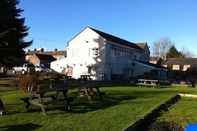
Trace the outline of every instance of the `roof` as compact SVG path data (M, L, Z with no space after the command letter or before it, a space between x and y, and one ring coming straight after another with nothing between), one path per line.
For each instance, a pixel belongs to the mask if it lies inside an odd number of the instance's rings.
M42 54L35 53L36 56L41 60L49 61L53 61L56 60L52 55Z
M37 51L30 51L25 54L29 55L36 54L40 54L53 55L65 55L66 51L43 51L45 52Z
M151 56L149 60L150 61L157 61L161 59L162 58L158 57Z
M141 61L137 61L137 62L145 64L153 67L163 69L168 69L166 67L160 66L160 65L147 62Z
M93 28L92 27L88 27L91 29L107 40L115 43L127 46L133 48L141 50L143 49L136 44L128 41L115 36L101 31Z
M66 51L48 51L44 52L45 54L52 55L65 55Z
M145 49L147 45L147 43L136 43L137 45L138 46L143 49Z
M190 64L188 65L197 65L197 58L170 58L168 59L163 63L167 65L173 64L182 65Z

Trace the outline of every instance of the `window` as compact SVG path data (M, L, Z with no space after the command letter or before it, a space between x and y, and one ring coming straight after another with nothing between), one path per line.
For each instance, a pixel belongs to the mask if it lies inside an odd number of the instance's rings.
M94 48L92 49L93 53L93 57L97 57L99 53L99 52L98 48Z
M89 52L88 55L92 57L97 57L99 54L99 49L97 48L89 48Z
M190 67L190 65L184 65L183 67L183 71L187 71Z
M172 70L180 70L180 65L173 65L172 68Z
M115 56L120 56L120 50L117 48L115 48L115 52L114 50L115 54Z
M88 73L91 74L92 68L93 67L88 67Z
M167 68L167 65L164 65L162 66ZM158 63L156 62L154 63L152 64L154 64Z

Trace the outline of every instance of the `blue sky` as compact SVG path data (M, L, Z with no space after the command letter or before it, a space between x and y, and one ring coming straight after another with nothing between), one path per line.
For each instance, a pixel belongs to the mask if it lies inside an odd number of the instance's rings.
M29 34L30 32L29 39L35 40L31 48L38 48L43 47L49 50L54 48L63 49L65 48L68 40L85 27L89 25L106 32L114 34L120 37L133 42L140 42L147 41L151 47L153 42L163 37L169 37L176 45L180 49L185 48L196 54L194 49L197 49L197 0L46 0L21 0L20 7L24 9L23 15L26 19L26 24L30 27Z

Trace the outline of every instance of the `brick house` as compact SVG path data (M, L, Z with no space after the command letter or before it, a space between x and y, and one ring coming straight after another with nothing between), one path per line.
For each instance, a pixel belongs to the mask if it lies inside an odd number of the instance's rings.
M55 60L57 59L55 58L51 55L39 53L30 53L32 54L27 54L26 57L26 61L30 62L31 63L35 66L39 66L47 68L50 68L50 63Z
M197 83L197 58L170 58L168 59L162 64L163 66L168 68L169 69L168 78L172 80L179 81L196 81Z
M179 71L186 71L191 68L196 69L197 69L197 58L170 58L166 60L163 64L163 66L168 68L172 70Z

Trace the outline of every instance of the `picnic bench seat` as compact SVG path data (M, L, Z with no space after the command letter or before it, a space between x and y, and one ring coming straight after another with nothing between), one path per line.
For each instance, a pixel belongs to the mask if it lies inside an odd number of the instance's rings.
M89 100L91 100L97 96L98 96L100 100L104 97L102 96L106 93L100 91L99 87L97 86L95 82L84 82L84 84L83 82L79 88L79 94L82 98L84 96L88 97Z
M41 98L42 100L41 102L40 99L35 97L33 98L32 98L28 96L26 97L22 97L21 99L25 104L26 111L27 110L29 110L31 105L34 106L39 107L44 115L45 113L46 115L46 111L45 109L48 104L52 103L56 103L57 101L57 99L53 96L52 96ZM73 101L73 97L66 97L68 98L64 99L64 107L65 111L70 111L71 109L71 105L69 104Z
M159 84L159 81L157 80L143 79L138 79L138 83L136 84L141 85L146 85L153 86L153 87Z
M34 87L28 87L29 91L30 91L30 95L27 96L20 99L26 104L25 106L28 111L31 105L34 106L35 106L40 108L43 114L47 114L46 113L45 109L47 105L52 103L55 104L59 101L61 100L64 101L64 105L65 111L67 111L71 110L71 108L70 104L73 100L73 98L72 97L68 97L67 94L68 91L67 86L65 89L66 84L59 81L40 81L37 85L40 89L43 88L48 88L44 90L46 91L42 91L36 92L31 89L32 88ZM56 91L56 94L54 95L46 95L47 92L51 92L49 91ZM59 96L61 92L63 95L63 99L59 99Z

